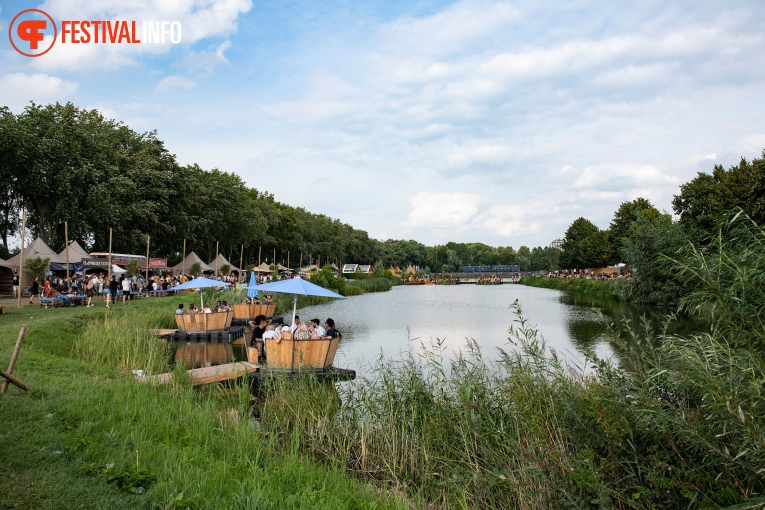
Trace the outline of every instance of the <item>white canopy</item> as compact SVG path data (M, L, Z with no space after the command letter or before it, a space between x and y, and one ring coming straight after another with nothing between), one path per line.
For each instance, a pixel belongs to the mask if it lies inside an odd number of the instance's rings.
M121 274L127 272L126 270L120 267L115 264L113 264L112 267L112 273L119 274Z
M180 273L181 271L185 271L188 273L192 265L196 263L200 263L202 271L214 271L214 267L210 267L208 264L204 263L200 257L193 251L187 255L183 262L176 265L172 267L173 273Z

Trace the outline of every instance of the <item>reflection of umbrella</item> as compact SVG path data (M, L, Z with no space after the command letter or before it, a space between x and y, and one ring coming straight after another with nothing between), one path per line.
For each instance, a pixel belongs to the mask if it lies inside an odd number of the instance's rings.
M307 295L337 298L345 298L343 296L319 286L297 277L291 279L283 280L252 287L256 290L261 291L275 292L293 294L293 306L292 325L295 322L297 295Z
M254 270L251 274L249 282L249 286L247 291L247 295L250 299L251 298L257 297L258 293L259 292L253 288L257 285L257 283L255 274Z
M204 288L215 287L222 287L229 286L231 283L214 280L207 278L199 277L201 278L196 278L187 282L172 288L172 290L200 289ZM203 307L203 299L202 292L200 292L200 300Z

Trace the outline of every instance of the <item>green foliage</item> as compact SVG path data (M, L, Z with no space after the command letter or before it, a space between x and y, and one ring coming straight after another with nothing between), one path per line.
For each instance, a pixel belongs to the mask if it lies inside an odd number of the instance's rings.
M702 249L688 244L677 260L673 261L679 267L678 278L687 283L686 289L692 289L679 300L681 309L709 319L713 327L730 345L750 349L755 352L762 352L765 345L765 231L740 209L723 216L718 223L718 234Z
M226 275L230 273L231 271L231 266L228 264L224 264L219 268L219 272L222 274Z
M585 295L619 301L624 301L627 294L625 288L629 286L629 281L625 280L603 280L580 278L550 278L534 276L523 276L520 281L521 284L533 287L560 290L564 291L581 293Z
M30 283L36 276L41 283L45 279L49 266L50 258L46 257L45 258L37 257L25 260L24 269L30 276Z
M716 165L711 174L700 173L692 180L682 185L679 194L674 197L673 206L675 213L680 216L680 221L695 241L715 237L717 229L716 224L719 217L726 212L738 207L759 225L765 224L765 150L762 156L750 162L742 158L739 164L726 170L721 165Z
M637 220L633 222L628 237L623 240L622 257L632 273L629 287L628 300L639 303L667 305L676 303L679 298L691 288L687 279L680 277L673 263L665 257L677 257L680 250L688 244L688 237L681 225L673 221L670 215L663 214L656 217L639 213Z
M139 262L135 259L131 259L128 263L125 268L127 272L128 276L135 276L139 274L141 270Z
M577 268L598 267L590 257L597 257L600 252L607 251L610 247L602 247L600 246L606 239L595 225L587 219L580 217L571 224L566 232L565 238L562 247L562 252L560 256L560 263L563 268L572 269Z
M661 213L646 199L642 198L638 198L632 201L624 202L619 206L609 227L610 240L613 251L609 258L613 263L621 261L621 249L624 241L628 236L632 225L638 218L641 215L650 220L657 218Z
M190 274L195 277L196 277L202 274L202 270L201 263L199 262L195 262L195 263L191 265L188 269L189 274Z

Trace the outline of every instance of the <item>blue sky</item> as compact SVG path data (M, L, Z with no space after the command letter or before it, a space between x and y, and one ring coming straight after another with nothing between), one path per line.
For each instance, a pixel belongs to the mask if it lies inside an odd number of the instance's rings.
M70 101L81 107L95 108L139 131L155 130L181 163L236 172L251 186L273 193L278 200L338 218L379 238L412 238L428 244L478 241L493 245L545 245L562 234L573 220L582 215L605 229L619 203L642 196L668 211L673 194L699 171L759 156L765 148L765 4L761 1L590 2L584 1L261 2L249 0L201 1L53 0L39 4L17 1L0 2L0 102L19 113L28 102ZM180 20L184 29L182 45L55 45L47 55L32 59L17 54L7 41L8 23L19 11L34 6L56 19Z

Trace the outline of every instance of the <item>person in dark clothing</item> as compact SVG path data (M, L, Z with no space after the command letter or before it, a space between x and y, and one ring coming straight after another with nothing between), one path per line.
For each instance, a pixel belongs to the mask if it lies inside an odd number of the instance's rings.
M119 286L115 276L112 276L109 284L109 288L112 301L116 303L116 298L118 291ZM109 308L109 296L107 296L107 308Z
M33 299L35 296L39 296L40 291L38 277L35 277L33 282L30 288L30 299L29 303L33 305Z
M341 334L335 329L335 324L333 319L329 318L325 321L326 329L326 334L325 338L333 339Z

